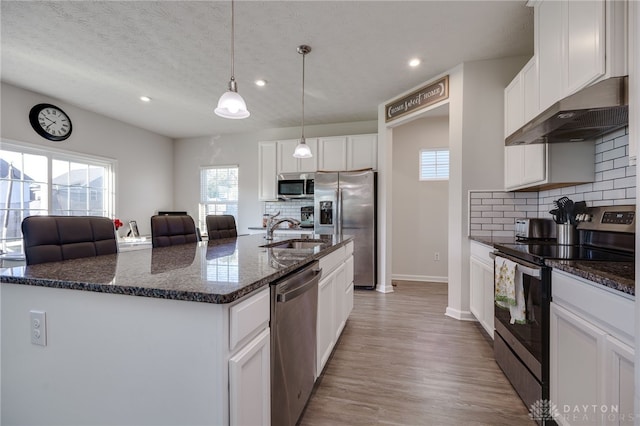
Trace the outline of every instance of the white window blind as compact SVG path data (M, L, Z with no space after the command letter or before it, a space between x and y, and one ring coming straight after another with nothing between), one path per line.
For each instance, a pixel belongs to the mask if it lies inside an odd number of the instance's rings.
M206 215L225 214L233 215L237 223L238 217L238 179L239 169L237 165L231 166L214 166L201 168L201 178L199 220L200 229L206 230Z
M449 149L436 148L438 149L424 149L420 151L419 181L434 180L449 180Z

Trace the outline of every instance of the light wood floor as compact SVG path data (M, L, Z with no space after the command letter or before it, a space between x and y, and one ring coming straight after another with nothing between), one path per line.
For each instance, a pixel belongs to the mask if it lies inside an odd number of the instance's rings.
M491 342L477 323L455 320L444 315L447 304L447 285L440 283L419 283L398 281L394 293L384 294L373 291L357 290L355 294L355 306L334 352L316 386L299 424L303 426L326 425L535 425L528 417L528 411L494 361Z

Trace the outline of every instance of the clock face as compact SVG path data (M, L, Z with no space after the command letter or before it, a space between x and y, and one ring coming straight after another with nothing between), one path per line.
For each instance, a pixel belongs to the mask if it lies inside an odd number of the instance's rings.
M30 123L36 132L45 138L54 141L61 141L66 139L70 136L72 129L72 125L68 116L59 108L49 104L38 104L32 108L29 115Z

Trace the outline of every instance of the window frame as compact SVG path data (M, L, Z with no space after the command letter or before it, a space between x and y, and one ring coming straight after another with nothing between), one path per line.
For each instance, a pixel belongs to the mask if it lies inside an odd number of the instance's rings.
M439 181L448 181L450 178L450 151L448 147L434 147L432 148L421 148L419 152L418 165L418 177L420 182ZM423 152L433 152L436 154L435 171L435 175L431 176L426 176L422 174L424 166L425 168L425 163L423 163ZM446 165L447 169L447 173L446 177L442 176L439 176L439 169L438 165L444 163L438 163L437 158L440 152L447 152L447 160Z
M91 166L105 168L107 173L104 177L103 188L105 197L103 209L105 212L105 217L111 218L115 216L116 206L117 169L118 163L116 159L75 152L52 147L47 147L9 140L2 138L0 141L0 150L14 152L23 155L31 155L45 157L47 164L47 169L46 182L41 182L47 187L46 202L46 206L41 206L41 211L45 214L52 214L53 202L52 191L54 186L53 182L53 169L52 165L55 160L76 163ZM13 242L18 240L18 238L4 238L0 234L0 247L6 247L7 242ZM2 209L8 211L17 210L21 211L23 218L25 209L23 204L20 209L12 209L8 208ZM22 236L19 237L22 252L22 244ZM87 196L92 196L93 191L89 191ZM24 173L24 169L20 172Z
M208 205L231 205L235 206L236 214L232 214L238 224L239 202L239 192L240 172L240 168L238 164L229 164L227 165L209 165L200 167L199 188L199 201L198 205L199 215L199 226L203 233L203 234L207 233L206 218L208 209L207 208ZM237 195L235 201L217 201L211 202L204 200L203 193L203 180L204 172L213 169L236 169L237 179L237 186L236 191Z

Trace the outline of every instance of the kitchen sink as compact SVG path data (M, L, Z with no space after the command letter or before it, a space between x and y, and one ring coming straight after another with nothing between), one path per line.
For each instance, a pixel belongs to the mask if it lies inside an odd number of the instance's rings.
M261 246L261 247L283 249L313 249L324 246L326 242L322 240L304 239L293 239L289 240L280 241Z

